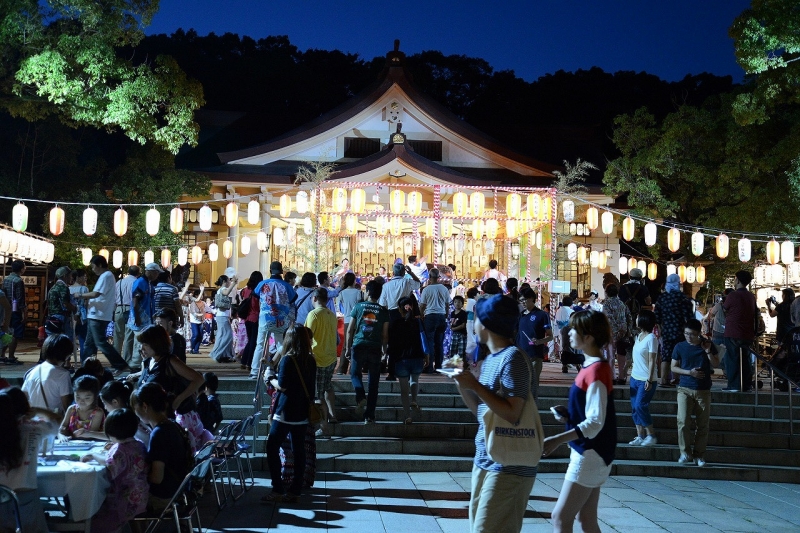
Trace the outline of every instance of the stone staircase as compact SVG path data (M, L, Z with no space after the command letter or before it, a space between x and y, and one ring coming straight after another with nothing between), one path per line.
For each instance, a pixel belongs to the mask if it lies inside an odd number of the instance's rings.
M611 475L650 476L750 481L797 482L800 478L800 424L795 424L795 437L790 440L788 397L785 393L776 394L775 420L771 420L768 393L759 396L760 406L754 407L754 394L713 392L711 426L705 468L677 465L676 389L660 389L650 405L659 445L651 447L629 446L628 442L635 437L635 429L630 416L629 388L623 387L615 390L619 444ZM403 472L436 471L471 471L477 425L473 415L466 409L453 383L439 375L423 376L418 401L423 412L415 414L413 424L404 426L398 383L381 381L375 424L366 426L354 416L355 396L348 377L334 376L338 424L332 426L332 437L317 440L318 471L399 471ZM252 413L252 404L254 381L240 378L221 378L219 393L226 419L239 419ZM552 436L564 427L554 422L549 407L566 403L568 385L541 385L539 407L545 433ZM569 448L561 447L553 457L540 461L539 472L565 472L568 462ZM257 451L263 454L269 425L262 420ZM794 407L795 418L800 414L800 408Z

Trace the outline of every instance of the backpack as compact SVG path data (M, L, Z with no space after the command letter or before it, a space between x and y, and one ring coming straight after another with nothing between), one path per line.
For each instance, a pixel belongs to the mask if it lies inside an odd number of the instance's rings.
M638 286L636 290L631 294L629 294L629 298L624 302L629 311L630 311L633 323L636 324L637 317L642 308L641 304L636 297L638 293L641 289L641 284L637 284Z
M241 301L237 308L237 313L240 318L246 319L250 312L252 308L252 304L254 292L253 290L249 295Z

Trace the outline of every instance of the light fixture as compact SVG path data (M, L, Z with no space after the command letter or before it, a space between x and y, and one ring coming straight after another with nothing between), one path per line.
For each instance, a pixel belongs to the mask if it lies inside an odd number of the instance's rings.
M469 212L470 216L478 218L482 217L484 213L485 207L485 195L481 192L476 191L470 195L469 206Z
M490 240L486 240L484 244L484 248L486 255L490 255L494 254L495 249L495 245L494 241Z
M498 229L498 224L496 219L491 219L486 221L485 226L486 237L491 240L497 239Z
M290 222L286 229L286 238L289 243L295 243L297 236L297 226L294 222Z
M550 221L552 216L557 217L557 204L553 204L551 197L547 196L542 199L541 205L541 219L544 221Z
M235 201L231 201L226 204L225 211L225 221L227 226L232 228L238 225L238 205Z
M260 221L260 204L257 200L253 199L248 202L247 211L247 218L248 224L253 225L257 225Z
M746 262L750 261L751 255L751 244L750 240L746 238L741 238L738 243L738 254L740 262Z
M605 250L601 252L600 252L599 256L598 265L598 269L603 270L607 268L607 263L610 252L610 250Z
M613 215L610 211L605 211L601 217L601 226L603 234L608 235L613 232Z
M105 258L107 262L110 258L110 254L108 250L105 248L103 248L99 250L98 255L99 255Z
M192 264L197 265L202 261L203 253L202 249L198 245L192 246L191 255Z
M540 220L548 216L542 212L544 207L541 196L537 193L532 193L527 195L527 204L526 209L529 217L534 220ZM574 205L573 203L572 214L574 218ZM570 220L567 220L568 223Z
M225 239L227 240L223 243L223 247L222 253L223 251L223 256L225 259L229 259L232 257L233 253L233 244L231 240L229 239Z
M787 265L794 262L794 246L792 241L786 240L781 243L781 262Z
M356 214L361 214L365 212L366 208L366 193L364 189L360 188L356 188L350 191L350 209L351 213Z
M405 208L405 192L399 189L394 189L390 194L390 210L392 214L396 215L400 215L404 212Z
M171 265L171 252L167 247L161 251L161 265L163 269L168 269Z
M563 218L565 222L571 222L574 218L574 212L575 208L573 200L566 200L562 202L562 210ZM530 199L532 195L528 195L528 210L530 214L531 199ZM538 218L534 217L532 213L530 218Z
M83 217L82 221L83 231L87 236L92 236L96 232L97 222L98 215L96 210L88 206L83 212Z
M453 223L452 219L446 218L440 220L440 238L448 238L452 236L453 230Z
M701 265L696 268L696 281L701 284L705 283L706 279L706 274L705 267Z
M59 235L64 232L65 218L65 214L63 209L57 205L51 209L49 215L49 225L50 233L55 236Z
M212 212L211 208L207 205L203 205L199 210L197 214L197 218L199 226L202 232L207 232L211 230L212 224Z
M178 249L177 259L177 263L181 266L185 266L188 261L188 257L189 255L188 250L186 247L182 247Z
M311 219L307 216L303 221L303 228L305 235L311 235L313 231L313 227Z
M124 235L127 231L128 223L128 215L126 211L121 207L114 213L113 225L113 229L115 234L120 237Z
M341 253L346 253L349 251L349 247L350 241L348 237L340 237L339 242L340 249Z
M642 271L643 275L646 272L647 268L647 263L643 260L638 260L637 264L637 268Z
M135 250L130 250L127 255L127 263L129 266L133 266L138 264L138 252Z
M634 220L630 217L626 217L623 221L622 226L622 235L624 240L628 241L632 240L635 234L635 224Z
M12 226L15 231L20 232L25 232L27 228L28 222L28 208L24 204L20 202L13 207L12 212Z
M336 234L340 232L342 223L341 219L341 215L337 214L331 214L329 217L329 232L332 234Z
M170 231L176 234L181 233L183 229L184 213L182 209L178 207L176 207L170 210Z
M588 207L586 215L586 224L590 230L596 230L599 224L599 216L598 209L594 207Z
M648 246L654 246L656 242L657 234L657 227L655 223L649 222L644 227L644 234L645 244Z
M112 266L116 269L118 269L122 267L123 261L123 254L121 250L115 250L112 255Z
M345 223L345 230L347 234L352 235L357 234L358 226L358 216L351 214L346 216Z
M695 283L696 279L696 269L695 267L690 265L686 269L686 281L691 284Z
M699 232L693 232L691 239L691 250L693 255L698 256L702 255L704 248L704 235Z
M577 259L577 244L572 242L567 245L567 256L568 260L572 261L576 261Z
M295 199L296 203L296 209L299 214L306 214L309 210L309 197L308 192L304 191L299 191L296 195Z
M780 252L780 245L776 240L772 239L767 243L766 248L766 259L768 263L772 265L776 264L779 260Z
M390 222L390 233L395 236L398 236L402 234L402 218L398 216L392 216Z
M597 268L599 263L599 252L596 250L592 250L589 255L589 261L591 268Z
M436 221L433 217L427 217L425 225L425 233L427 238L435 238Z
M511 219L507 219L505 223L506 231L506 238L511 239L516 238L519 233L519 225L517 221Z
M577 257L578 264L582 265L587 263L589 255L589 249L584 246L578 246Z
M628 270L629 272L638 267L636 258L629 258L628 261Z
M509 193L506 198L506 216L509 218L517 218L520 216L521 206L521 196L516 193Z
M291 213L291 197L287 194L283 194L279 200L279 211L280 217L284 218L288 218ZM324 192L320 191L322 198L324 198Z
M408 194L407 203L407 211L410 216L416 217L421 214L422 206L422 193L418 191L413 191Z
M676 265L672 264L668 264L666 268L666 272L667 276L669 276L673 274L677 274L677 269Z
M250 253L251 245L251 239L246 235L241 237L240 244L240 251L242 255L246 256Z
M82 258L82 262L84 266L89 266L92 256L93 258L92 251L90 248L82 248L81 251Z
M145 225L146 233L151 236L155 236L159 231L160 219L160 213L154 206L148 210L146 214Z
M149 264L154 262L154 252L151 250L147 250L144 254L144 261L145 265Z
M677 270L677 273L679 277L680 281L680 283L685 283L687 279L687 274L686 270L687 270L685 265L680 265Z
M256 245L259 251L264 252L268 250L269 246L269 236L263 229L257 233L256 241Z
M332 208L335 213L344 213L347 209L347 203L348 197L346 189L339 187L333 189L332 194Z
M473 239L482 239L485 231L485 225L484 221L480 219L475 219L477 220L473 220L471 228L472 228L472 233Z
M667 241L669 250L673 252L677 252L680 248L680 231L676 228L671 228L668 232L667 237Z
M216 262L219 257L219 247L217 243L211 242L208 247L208 257L211 262Z
M379 215L376 219L376 233L382 236L387 234L389 226L389 222L388 217L383 215Z
M620 257L618 262L618 266L620 274L621 275L627 274L628 272L628 262L626 258L624 257Z
M511 244L511 251L512 259L517 260L519 259L520 255L520 244L515 242Z
M726 258L729 252L729 240L728 236L722 233L716 238L716 252L718 257L722 259Z
M655 262L651 262L648 266L647 271L647 275L649 280L654 281L657 277L657 265Z
M452 199L453 207L453 214L457 217L462 217L466 215L468 206L468 198L466 194L462 192L458 192L453 195Z

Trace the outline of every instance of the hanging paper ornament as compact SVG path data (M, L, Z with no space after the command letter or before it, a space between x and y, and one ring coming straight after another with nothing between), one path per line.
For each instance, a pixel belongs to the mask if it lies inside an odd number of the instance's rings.
M352 235L357 234L358 226L358 216L350 214L352 215L347 215L345 222L345 229L347 234Z
M646 273L647 269L647 263L643 260L638 260L637 264L637 268L642 271L643 275Z
M178 249L177 259L177 263L181 266L185 266L188 261L189 252L187 248L186 247L182 247Z
M452 199L453 207L453 212L456 217L462 217L466 215L468 204L468 198L466 194L462 192L458 192L453 195Z
M557 208L554 206L558 204L553 204L551 197L547 196L542 200L541 215L541 220L546 221L546 222L551 220L551 217L556 216L557 218Z
M116 269L118 269L122 267L123 261L123 254L121 250L115 250L112 255L112 266Z
M395 217L391 217L390 224L390 231L392 235L397 236L402 235L402 218L398 216L393 216Z
M128 225L128 213L121 207L114 213L113 228L115 234L120 237L124 235L127 231Z
M628 241L632 240L635 234L635 224L634 220L630 217L626 217L623 221L622 228L622 235L625 240Z
M56 205L56 206L51 209L49 215L49 225L50 233L55 236L59 235L64 232L65 218L65 214L63 209Z
M242 255L246 256L250 253L251 245L251 240L247 235L241 237L240 244L240 251Z
M291 197L287 194L282 194L279 199L279 213L280 217L284 218L288 218L291 214ZM324 194L321 190L320 194Z
M597 268L599 263L599 252L595 250L592 250L589 255L589 259L590 267L593 268Z
M162 268L167 269L171 266L171 252L170 250L165 248L161 252L161 264Z
M589 250L586 246L578 246L577 258L578 264L586 264L588 260Z
M291 222L286 229L286 236L287 240L290 244L295 243L297 235L297 227L295 223Z
M25 232L27 228L28 220L28 209L23 203L18 203L13 207L12 212L12 226L15 231L20 232Z
M679 230L675 228L671 228L668 232L667 237L667 241L669 250L673 252L677 252L680 248L680 239L681 235Z
M133 266L138 264L138 252L135 250L130 250L127 255L127 262L128 266Z
M463 235L454 239L455 241L455 245L456 253L460 254L464 252L466 241L465 237Z
M483 216L485 208L485 195L481 192L473 192L469 198L469 215L473 217L479 218Z
M184 214L183 210L178 207L176 207L170 210L170 229L173 233L177 234L182 232L184 219Z
M366 208L366 193L364 189L360 188L356 188L350 191L350 212L354 214L361 214L365 212Z
M685 283L687 279L687 274L686 270L687 270L685 265L680 265L677 270L677 273L679 277L681 283Z
M721 233L716 240L716 252L718 257L722 259L726 258L729 252L729 239L727 235Z
M741 238L738 243L738 254L740 262L746 262L750 261L751 255L751 244L750 240L746 238Z
M422 206L422 193L418 191L414 191L408 194L407 207L407 211L410 216L416 217L421 214Z
M573 200L566 200L562 202L562 210L563 218L565 222L570 222L574 220L574 212L575 208ZM529 200L528 207L530 213L530 198L532 195L527 196ZM531 216L535 219L536 217Z
M331 214L329 218L329 232L332 234L338 234L341 230L341 226L342 222L341 219L341 215L337 214Z
M704 235L699 232L693 232L691 239L691 250L693 255L698 256L702 255L704 248Z
M309 210L309 197L308 192L304 191L299 191L296 195L295 199L296 205L296 209L299 214L306 214Z
M677 269L676 265L672 264L668 264L666 268L667 277L668 276L677 273Z
M198 223L201 231L206 232L210 231L212 224L212 212L211 208L207 205L203 205L198 211Z
M229 201L225 208L225 222L228 227L233 227L237 226L238 222L238 204L233 201Z
M474 239L482 239L485 231L485 224L483 220L477 219L472 221L472 235Z
M706 279L706 274L705 267L701 265L696 268L696 281L701 284L705 283Z
M447 218L440 220L440 238L448 238L452 236L453 228L453 224L452 219Z
M776 240L772 239L767 243L766 248L766 259L768 263L772 265L776 264L779 260L780 256L780 245Z
M486 237L491 240L497 239L498 229L498 225L497 220L493 219L489 219L491 220L486 221L485 226Z
M690 266L686 268L686 281L689 283L695 283L696 279L696 269L694 266Z
M628 260L624 257L620 257L618 262L618 266L620 274L623 275L628 273Z
M147 250L144 254L144 264L146 265L154 262L154 252L151 250Z
M303 230L306 235L311 235L313 231L313 227L311 219L308 217L306 217L303 222Z
M787 265L794 262L794 246L792 241L786 240L781 243L781 262Z
M92 256L93 258L92 251L90 248L85 248L81 249L82 258L82 262L84 266L89 266Z
M158 233L160 224L160 212L154 207L153 207L147 211L146 216L145 225L146 233L151 236L154 236Z
M657 234L657 227L655 223L649 222L644 227L644 232L645 244L648 246L654 246L656 242Z
M599 220L598 209L594 207L589 207L587 210L587 226L590 230L594 230L598 228Z
M547 214L543 212L545 207L542 202L541 196L537 193L533 193L527 195L527 212L532 220L541 220L547 218ZM572 208L572 216L574 219L574 202ZM565 210L565 221L567 214ZM572 219L566 221L568 222Z
M90 207L87 207L83 212L83 217L82 221L83 231L87 236L92 236L96 232L97 222L98 214L97 216L97 211Z
M427 217L425 225L425 233L427 238L434 238L435 236L436 220L431 217Z
M657 265L656 263L652 262L648 265L647 271L647 275L649 280L654 281L657 277L658 270Z
M229 259L232 257L233 253L233 245L232 241L229 239L223 243L222 252L223 252L223 256L225 259Z
M505 224L506 228L505 233L506 231L506 238L511 239L516 238L518 234L518 222L514 220L507 219Z
M267 251L268 245L268 239L267 235L265 231L262 230L257 233L256 240L256 245L258 250L262 252Z
M208 257L211 262L216 262L219 258L219 247L217 243L209 243L208 252Z
M575 243L569 243L567 246L567 256L568 260L572 261L576 261L577 259L577 244Z
M613 232L613 216L611 212L605 211L601 217L601 226L603 234L608 235Z
M347 198L348 200L347 190L343 188L334 188L332 192L331 201L332 206L332 210L336 213L344 213L347 209Z
M202 261L203 253L202 249L198 245L192 246L191 255L191 260L194 265L198 264Z
M399 189L394 189L390 194L390 209L391 213L395 215L400 215L404 213L405 207L405 192Z
M260 210L261 212L260 204L257 200L253 199L248 202L247 211L247 218L248 224L253 225L257 225L260 221Z
M388 234L389 225L389 221L387 217L383 215L379 215L376 219L376 233L382 236Z
M521 196L516 193L509 193L506 198L506 218L518 218L520 214L521 208Z
M484 246L484 250L487 255L491 255L494 254L495 249L495 245L494 241L489 240L485 242Z
M607 266L608 254L605 252L609 251L607 250L599 252L598 267L596 267L600 270L603 270L607 268Z
M634 258L629 258L628 261L628 272L632 271L633 269L637 268L637 260Z

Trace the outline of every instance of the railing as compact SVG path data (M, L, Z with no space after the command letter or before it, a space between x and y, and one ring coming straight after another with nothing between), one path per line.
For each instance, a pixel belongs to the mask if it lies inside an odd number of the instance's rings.
M263 406L263 402L266 389L266 385L263 379L265 362L262 356L259 366L253 401L254 413L257 417L253 425L253 453L255 454L257 450L256 446L259 435L259 424Z
M758 407L759 394L757 365L758 361L768 368L770 373L770 392L771 414L771 419L775 421L775 378L776 376L787 381L788 387L789 430L789 447L792 448L793 432L793 402L792 398L793 390L798 387L798 383L792 380L787 374L775 367L773 363L761 355L751 350L751 354L756 358L756 367L754 389L755 395L755 406Z

